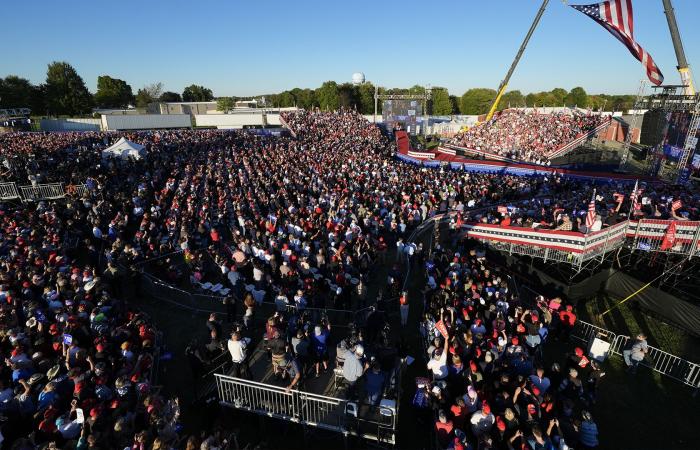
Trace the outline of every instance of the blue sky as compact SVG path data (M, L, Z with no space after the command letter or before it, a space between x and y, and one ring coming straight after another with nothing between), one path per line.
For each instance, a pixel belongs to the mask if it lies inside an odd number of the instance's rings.
M109 2L80 0L6 1L0 19L4 36L0 58L0 75L17 74L37 83L44 81L47 63L54 60L70 61L94 93L97 76L104 74L125 79L135 90L152 81L163 81L165 89L179 92L192 82L210 87L216 95L251 95L276 92L295 87L318 87L324 80L349 81L353 72L361 71L377 85L406 88L417 83L448 87L451 93L461 95L468 87L497 87L508 68L540 4L540 0L385 1L327 1L151 0ZM645 72L625 47L589 18L556 0L552 0L513 77L509 88L528 92L581 85L590 93L634 93ZM675 58L661 0L634 0L636 40L652 55L670 84L679 82ZM700 63L700 28L694 23L700 15L700 0L673 0L689 63Z

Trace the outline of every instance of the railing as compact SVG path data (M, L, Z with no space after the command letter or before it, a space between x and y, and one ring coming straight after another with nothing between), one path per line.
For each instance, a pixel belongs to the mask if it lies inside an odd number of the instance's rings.
M679 381L695 389L700 389L700 365L661 350L652 346L648 346L648 352L640 364L674 380ZM624 351L629 348L631 339L629 336L618 334L606 329L584 321L577 319L570 337L588 345L594 337L602 335L611 343L609 353L620 357L624 356ZM534 296L539 295L527 286L522 286L524 291L528 292L528 297L522 298L531 308L535 307Z
M585 142L587 139L595 137L600 131L602 131L610 125L612 118L607 118L609 119L592 130L578 137L572 141L564 145L547 156L550 160L564 155L573 150Z
M647 354L640 364L666 376L681 382L696 389L700 389L700 365L676 356L649 345ZM611 351L618 355L623 355L623 353L630 345L630 337L622 335L618 335L611 346Z
M627 236L633 240L632 246L634 250L651 251L661 251L661 247L669 227L674 221L669 220L641 219L638 221L630 221L627 231ZM691 256L698 256L700 253L698 246L698 241L700 238L700 222L694 221L675 221L675 234L674 241L671 246L663 250L664 252L681 254Z
M215 373L216 386L221 404L237 409L253 413L337 432L345 436L352 435L391 444L395 444L396 418L395 410L387 407L369 407L369 416L359 410L358 404L350 400L324 396L294 389L287 392L285 388ZM376 426L377 433L369 433L367 425Z
M57 199L65 197L65 191L62 183L52 183L48 184L40 184L33 186L20 186L22 197L27 201L32 201L48 199Z
M672 246L662 251L661 247L669 227L674 221L666 220L643 219L638 221L625 221L586 235L576 232L552 230L536 230L527 228L477 223L465 224L463 228L467 237L485 242L494 249L514 254L524 255L539 258L548 261L567 263L580 268L584 262L600 257L602 259L606 254L623 246L628 238L633 238L633 250L652 251L661 251L686 255L691 257L700 255L700 222L675 221L676 227L675 239Z
M296 139L297 137L297 135L290 125L289 126L282 116L282 114L280 114L279 117L280 123L284 128L288 129L291 135Z
M9 200L21 197L20 196L15 183L0 183L0 200Z
M8 183L0 183L0 200L6 200L19 199L23 201L29 201L52 200L64 198L67 195L76 195L80 197L84 196L89 191L86 185L82 184L76 185L71 184L64 187L62 183L56 183L40 184L24 186L17 186L16 183L10 182Z

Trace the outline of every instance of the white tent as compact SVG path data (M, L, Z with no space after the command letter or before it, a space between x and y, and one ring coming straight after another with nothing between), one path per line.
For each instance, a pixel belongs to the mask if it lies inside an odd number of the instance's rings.
M140 159L146 155L146 151L144 146L135 143L128 140L122 137L111 146L102 151L102 158L107 159L113 157L124 159L131 157L135 159Z

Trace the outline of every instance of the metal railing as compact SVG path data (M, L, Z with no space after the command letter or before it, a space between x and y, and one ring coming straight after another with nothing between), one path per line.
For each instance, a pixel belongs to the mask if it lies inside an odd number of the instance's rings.
M25 201L31 201L44 200L57 199L65 197L65 191L62 183L52 183L48 184L41 184L29 186L20 186L22 196Z
M397 420L394 409L386 407L370 407L368 415L363 414L357 403L349 400L315 394L294 389L289 391L281 387L215 373L216 388L222 405L264 416L271 417L336 432L345 436L352 435L368 439L394 444ZM377 432L372 434L367 430L376 428Z
M64 187L63 183L53 183L18 186L12 181L7 183L0 183L0 200L6 200L19 199L23 201L31 201L52 200L64 198L67 194L82 197L90 191L85 184L74 185L70 184Z
M20 198L20 195L18 191L15 183L0 183L0 200L8 200L18 198Z
M618 249L631 239L633 250L650 251L661 251L686 255L691 257L700 255L700 222L675 221L675 240L670 248L660 250L669 227L674 221L668 220L642 219L638 221L624 221L590 234L575 233L567 231L545 230L534 230L526 228L508 226L504 227L492 224L471 223L463 226L467 237L479 240L495 249L509 253L534 257L549 261L567 263L580 269L585 262L598 258L603 259L607 253Z
M700 364L694 363L654 347L648 345L648 351L640 365L647 367L661 374L683 383L696 389L700 389ZM628 336L622 335L617 335L613 341L610 351L613 353L620 356L633 344L629 343L634 340Z
M700 365L674 355L652 346L648 346L648 352L645 357L639 364L674 380L679 381L695 389L700 389ZM587 345L595 337L604 335L611 344L609 350L610 354L623 357L625 351L631 347L633 339L628 336L616 333L593 324L577 319L570 337ZM539 294L527 286L522 286L528 295L521 299L531 307L535 307L535 302L530 296Z
M627 237L632 238L632 248L635 250L648 251L661 251L661 247L669 227L674 221L670 220L641 219L637 221L630 221L628 226ZM675 221L675 239L670 247L663 250L665 252L686 255L691 257L700 255L700 248L698 248L698 241L700 238L700 222L694 221Z

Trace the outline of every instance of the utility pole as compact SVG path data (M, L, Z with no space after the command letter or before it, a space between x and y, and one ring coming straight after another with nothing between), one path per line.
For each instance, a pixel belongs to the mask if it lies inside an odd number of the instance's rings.
M498 104L506 89L510 79L523 53L547 6L549 0L544 0L526 36L519 49L519 50L504 79L500 85L495 99L486 117L486 121L490 120L493 116L497 108Z
M375 85L374 100L374 112L373 123L375 123L376 125L376 120L378 108L378 86Z

